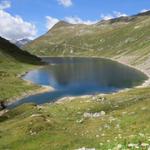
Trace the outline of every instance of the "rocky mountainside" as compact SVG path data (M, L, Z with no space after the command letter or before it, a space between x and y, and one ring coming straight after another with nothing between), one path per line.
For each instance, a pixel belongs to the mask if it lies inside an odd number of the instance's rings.
M27 44L33 40L27 39L21 39L23 40L19 40L14 43L16 46L21 47Z

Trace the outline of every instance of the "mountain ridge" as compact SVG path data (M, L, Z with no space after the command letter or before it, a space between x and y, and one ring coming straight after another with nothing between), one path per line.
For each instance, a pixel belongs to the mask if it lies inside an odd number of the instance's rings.
M33 55L26 51L24 51L19 48L15 45L7 40L1 37L0 38L0 49L1 55L3 52L3 54L13 58L18 61L25 63L29 63L38 64L36 63L41 61L41 59L36 56Z
M141 13L131 16L127 17L123 17L102 21L98 23L93 25L73 24L66 25L60 26L60 23L57 24L50 30L44 35L34 40L30 43L24 46L23 49L28 51L35 55L46 56L92 56L112 58L126 63L130 65L137 66L141 68L147 69L150 75L150 68L148 70L148 65L150 61L150 36L149 38L150 32L150 11L146 11L148 12Z
M131 21L137 16L139 16L150 15L150 11L145 11L147 12L143 12L130 16L122 16L114 18L107 20L101 20L94 24L91 25L95 25L100 24L102 23L107 22L112 22L113 23L117 21L115 20L120 21ZM58 27L66 26L77 25L87 25L85 24L81 24L83 23L79 24L76 24L70 23L64 20L61 20L53 26L52 29ZM48 31L49 32L51 29ZM88 26L90 26L89 24Z

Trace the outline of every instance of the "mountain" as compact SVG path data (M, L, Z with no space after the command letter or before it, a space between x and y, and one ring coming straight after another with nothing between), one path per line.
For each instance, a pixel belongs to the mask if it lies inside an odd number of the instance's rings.
M56 24L55 24L53 28L57 28L64 27L69 26L67 27L74 25L67 22L62 20L63 21L60 21Z
M113 19L107 20L103 20L93 25L75 24L70 24L66 22L62 21L59 22L50 30L44 35L34 40L23 47L26 50L34 54L38 55L61 56L97 56L113 58L127 61L130 64L134 64L138 65L150 60L150 11L145 12L137 14L132 16L126 17L121 17Z
M10 42L1 37L0 38L0 57L2 61L2 58L8 59L8 57L10 61L11 59L13 63L14 59L15 61L32 64L36 64L40 62L41 60L41 59L33 55L26 51L24 51L19 48Z
M27 39L21 39L23 40L19 40L14 43L16 46L21 47L25 45L26 44L27 44L33 40Z

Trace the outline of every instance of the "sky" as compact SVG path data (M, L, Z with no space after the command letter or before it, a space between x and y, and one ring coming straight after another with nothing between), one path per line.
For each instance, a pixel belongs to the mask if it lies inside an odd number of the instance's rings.
M0 36L10 40L14 41L26 38L33 39L43 34L52 28L55 24L61 20L64 20L70 23L77 24L81 23L90 25L95 23L101 20L106 20L122 16L127 16L150 10L150 0L0 0Z

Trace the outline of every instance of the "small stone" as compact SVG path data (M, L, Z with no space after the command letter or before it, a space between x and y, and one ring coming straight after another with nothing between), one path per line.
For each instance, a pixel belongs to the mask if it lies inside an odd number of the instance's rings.
M111 142L109 141L111 140L107 140L107 143Z
M82 119L80 120L75 121L78 123L83 123L84 120Z
M96 100L96 97L94 96L93 95L92 100Z
M29 117L40 117L42 115L40 114L33 114Z
M144 134L143 133L139 133L139 136L144 137Z
M47 119L46 120L47 122L51 122L51 120Z
M143 110L143 111L147 109L146 107L142 107L141 110Z
M87 148L84 147L80 148L75 150L97 150L94 148Z
M99 145L103 146L104 144L103 143L99 143Z
M97 135L96 134L96 138L99 138L101 136Z
M93 113L91 113L86 112L82 115L86 118L97 118L105 115L106 113L103 111L99 112Z
M131 143L129 144L128 145L129 148L133 148L139 145Z
M148 147L150 145L147 143L142 143L141 146L144 147Z
M139 149L139 146L137 145L134 147L137 149Z
M122 116L123 115L127 114L127 112L122 112Z
M101 111L101 115L104 116L106 114L105 111Z
M119 143L117 146L118 149L121 149L122 147L121 143L120 145Z
M116 128L120 128L120 125L118 124L117 123Z

